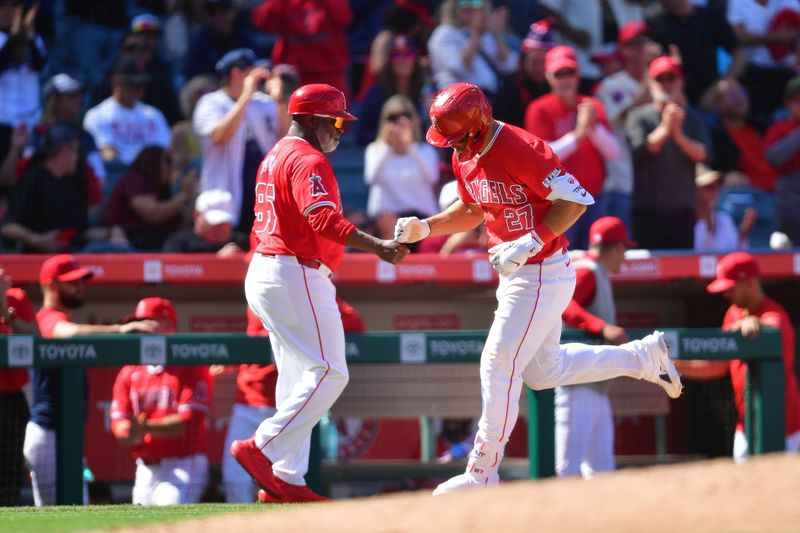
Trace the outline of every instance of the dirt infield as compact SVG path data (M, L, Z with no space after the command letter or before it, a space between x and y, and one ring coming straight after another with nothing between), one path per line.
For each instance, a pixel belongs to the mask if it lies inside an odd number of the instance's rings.
M280 533L365 533L486 532L490 533L543 532L565 533L692 532L777 532L800 531L800 457L781 454L754 459L738 468L729 459L653 468L631 469L598 477L588 482L577 479L506 483L489 490L468 492L434 499L427 493L394 495L311 506L287 505L272 512L214 517L196 521L153 526L124 532L183 533L246 533L257 532Z

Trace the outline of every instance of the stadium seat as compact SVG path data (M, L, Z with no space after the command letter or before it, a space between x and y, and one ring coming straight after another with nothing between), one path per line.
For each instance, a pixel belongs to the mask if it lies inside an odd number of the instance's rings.
M741 222L745 210L749 207L755 208L757 212L757 219L749 237L750 249L768 249L770 235L775 229L775 214L774 199L772 194L756 188L747 186L743 187L725 187L721 190L718 202L718 209L729 214L737 225Z

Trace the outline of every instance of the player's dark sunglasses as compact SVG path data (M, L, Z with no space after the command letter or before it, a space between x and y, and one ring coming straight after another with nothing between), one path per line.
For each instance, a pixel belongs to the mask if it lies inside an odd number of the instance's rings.
M553 74L555 78L559 79L568 77L572 77L576 75L576 70L574 69L561 69Z
M407 111L403 111L401 112L397 112L387 115L387 120L393 123L398 122L400 119L405 118L410 120L414 117L411 112Z

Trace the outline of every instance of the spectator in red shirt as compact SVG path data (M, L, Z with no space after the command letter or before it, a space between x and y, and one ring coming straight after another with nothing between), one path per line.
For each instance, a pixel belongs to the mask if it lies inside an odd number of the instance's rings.
M132 503L140 505L172 505L198 503L208 480L207 435L207 416L210 408L213 383L207 366L194 366L127 365L121 369L115 380L111 410L112 432L120 443L130 446L137 465ZM159 323L155 333L170 334L177 332L177 315L171 301L161 298L145 298L138 303L131 320L151 320Z
M0 413L4 413L0 419L0 496L0 506L13 506L19 503L24 464L23 447L26 426L29 414L28 404L22 391L23 386L28 382L28 370L24 368L0 369ZM33 308L25 292L21 289L12 287L12 279L0 267L0 335L19 334L39 335Z
M254 9L252 14L253 26L262 31L280 34L272 52L272 59L274 64L285 63L293 65L298 69L303 84L322 83L332 85L349 95L349 88L346 76L349 58L345 30L352 19L352 12L348 0L266 0Z
M764 141L766 145L766 160L777 170L778 176L775 186L775 211L777 222L777 229L787 235L792 242L800 244L800 193L800 77L794 77L787 83L785 90L784 103L790 114L789 118L777 122L767 131Z
M786 451L800 452L800 392L795 372L795 332L787 312L779 303L765 295L761 284L759 267L752 255L742 252L736 252L725 256L718 262L716 279L706 288L711 293L721 293L731 304L724 317L722 328L728 331L738 331L747 339L756 338L762 326L779 329L781 333L784 369ZM738 417L733 448L734 459L740 462L747 458L749 446L745 432L745 388L748 365L742 360L732 360L729 364L736 408Z
M771 193L775 187L776 173L765 157L766 144L759 132L747 120L750 107L750 100L747 92L736 80L727 78L719 81L714 85L712 92L716 109L720 116L709 129L714 157L713 168L723 172L737 171L746 176L754 187Z
M112 192L106 211L105 224L110 227L119 226L132 247L140 251L160 251L170 235L181 227L184 222L185 207L192 205L198 180L196 170L191 169L180 176L180 187L177 193L172 194L172 161L169 152L159 146L152 145L142 149L129 168L128 172L117 184Z
M579 76L578 63L574 50L566 46L557 46L547 53L545 67L552 92L531 102L526 111L525 128L548 142L568 172L576 177L596 201L565 234L574 248L587 249L589 228L593 222L602 216L602 192L605 175L605 161L617 159L620 151L619 144L611 131L602 103L594 98L578 94Z

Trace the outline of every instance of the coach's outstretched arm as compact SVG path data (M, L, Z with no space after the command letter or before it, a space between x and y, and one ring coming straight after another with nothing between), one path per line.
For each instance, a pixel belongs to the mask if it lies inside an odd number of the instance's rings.
M347 239L346 244L347 246L373 253L383 260L392 264L396 264L403 260L410 252L408 247L395 241L379 239L360 230L354 230Z

